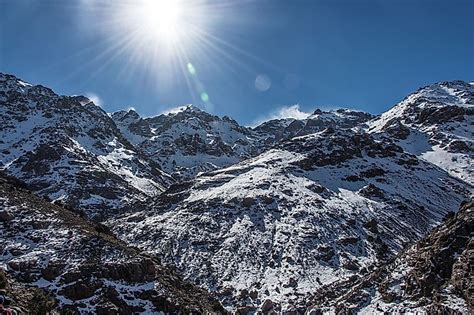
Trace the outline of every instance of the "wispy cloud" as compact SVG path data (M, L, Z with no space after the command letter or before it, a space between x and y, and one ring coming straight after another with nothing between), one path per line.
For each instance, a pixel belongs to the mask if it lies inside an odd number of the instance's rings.
M269 120L280 119L292 118L297 119L304 119L308 117L312 113L308 113L301 110L299 104L295 104L295 105L288 106L284 106L277 109L265 116L259 118L255 120L252 124L252 126L256 126L264 122Z
M159 114L164 114L177 113L185 109L186 107L186 105L182 106L180 106L169 108L168 108L160 112Z
M86 97L90 99L95 105L102 107L103 103L102 104L102 100L97 94L89 92L87 94L86 92Z

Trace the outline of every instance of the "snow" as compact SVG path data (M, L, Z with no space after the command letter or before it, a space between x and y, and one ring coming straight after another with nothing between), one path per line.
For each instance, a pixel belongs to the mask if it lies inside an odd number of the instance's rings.
M48 89L37 86L26 85L16 78L7 78L0 86L6 94L18 92L10 103L0 102L0 138L0 169L20 178L29 184L42 187L39 192L53 199L84 206L89 205L102 206L107 205L111 208L123 207L126 203L142 200L150 196L155 196L164 191L172 180L169 176L155 169L147 160L142 158L136 149L123 142L112 120L97 106L87 104L83 106L80 97L60 97ZM119 196L115 201L108 198L93 196L83 192L88 190L100 195L103 189L98 189L98 193L94 192L100 187L110 187ZM93 179L85 185L83 179L88 172L101 174L105 173L109 174L107 181L101 184L93 183ZM72 200L79 191L83 201ZM36 165L33 170L26 171L25 165ZM87 210L92 212L97 211L93 207ZM65 101L69 106L60 105Z
M458 119L439 123L431 123L427 125L417 123L415 113L421 109L445 108L449 106L470 109L474 108L473 99L474 89L471 85L457 81L430 85L410 95L391 109L368 123L368 131L375 134L383 134L386 125L395 120L409 128L410 134L407 139L399 140L397 144L403 147L403 149L447 171L453 176L461 179L470 185L474 185L474 169L472 165L474 142L474 115L465 115L462 120ZM448 147L456 141L464 143L469 149L458 152L451 152Z

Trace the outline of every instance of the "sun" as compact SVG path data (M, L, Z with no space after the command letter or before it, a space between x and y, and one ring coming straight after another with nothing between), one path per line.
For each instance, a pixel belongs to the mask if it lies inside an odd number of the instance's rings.
M183 31L180 26L184 25L182 2L178 0L145 0L139 8L139 17L143 24L143 30L159 41L171 42L179 40L180 33Z
M186 24L185 13L185 6L183 0L137 0L125 3L120 12L122 17L121 21L134 35L148 42L153 42L165 45L173 44L181 40L181 36L185 33Z

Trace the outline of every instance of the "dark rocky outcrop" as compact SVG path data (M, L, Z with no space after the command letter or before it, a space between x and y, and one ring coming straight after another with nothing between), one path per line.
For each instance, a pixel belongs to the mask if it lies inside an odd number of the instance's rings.
M22 283L35 286L35 281L54 284L44 286L43 290L28 289L32 292L19 296L14 292L21 292L12 287L7 292L14 297L14 303L21 305L24 309L33 311L45 303L50 310L59 310L81 314L85 300L98 314L130 314L146 311L144 301L150 301L154 307L152 311L163 311L167 313L225 313L225 311L209 293L183 280L173 269L161 265L158 259L127 246L116 238L109 232L97 231L97 224L92 224L61 206L50 203L26 190L23 185L5 176L0 176L0 208L7 209L10 214L8 221L0 222L2 237L0 241L0 248L10 247L10 251L15 252L13 246L18 246L17 235L20 230L25 234L29 244L35 247L20 246L14 257L6 258L5 262L8 266L7 277L15 283ZM47 222L40 230L26 222ZM69 299L73 303L58 303L58 297ZM43 294L44 298L39 302L39 293ZM124 291L122 286L130 288ZM31 305L36 300L37 306ZM130 292L135 295L129 296Z

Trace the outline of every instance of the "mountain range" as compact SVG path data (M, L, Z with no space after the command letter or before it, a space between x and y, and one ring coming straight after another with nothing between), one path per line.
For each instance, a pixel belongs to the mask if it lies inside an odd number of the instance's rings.
M84 313L121 314L162 312L169 313L286 313L290 314L406 312L449 312L468 313L474 311L472 287L472 197L474 189L474 83L458 81L436 83L417 90L380 116L348 109L325 111L317 109L305 119L290 118L266 121L255 127L243 126L231 118L212 115L191 104L155 117L142 117L133 110L107 113L85 96L59 96L47 87L27 83L12 75L0 73L0 131L1 209L0 269L4 269L13 293L35 287L51 299L51 309ZM17 305L32 305L17 294Z

